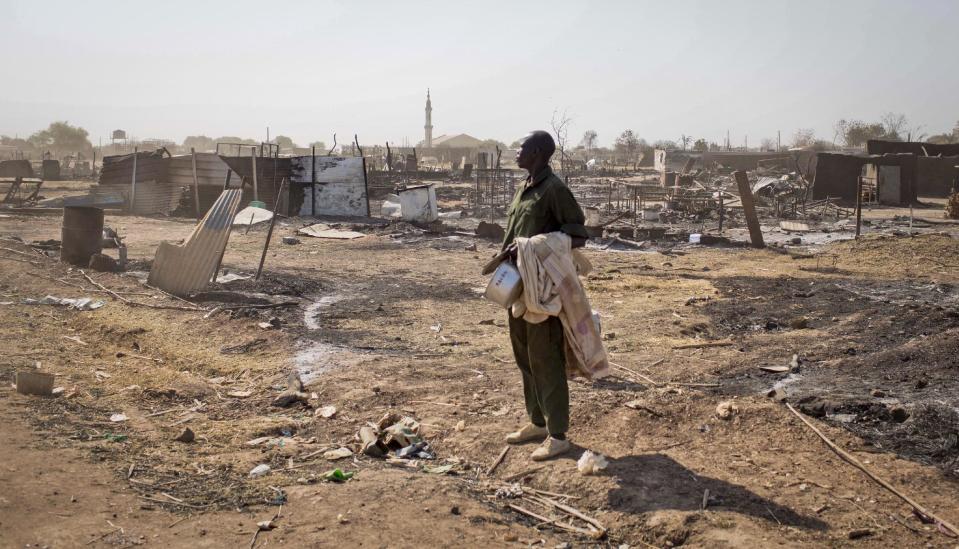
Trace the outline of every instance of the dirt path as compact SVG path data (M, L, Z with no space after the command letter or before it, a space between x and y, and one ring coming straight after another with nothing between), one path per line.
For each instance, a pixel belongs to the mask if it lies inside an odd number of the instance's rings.
M786 364L800 354L802 379L785 385L792 403L814 393L836 403L822 408L827 434L894 483L953 522L959 522L956 450L949 428L933 429L926 405L942 400L953 405L959 325L952 302L959 279L949 265L959 264L955 240L947 236L872 239L829 246L836 266L823 273L815 259L792 259L771 251L689 248L672 254L588 252L595 269L586 282L595 308L602 311L612 361L661 383L653 385L628 372L594 384L572 384L574 453L536 468L527 460L533 446L514 447L492 477L484 473L503 447L502 436L524 420L517 375L510 359L504 313L480 298L478 266L493 248L467 239L425 235L387 236L391 228L348 243L306 239L298 247L279 244L296 226L279 226L263 284L235 284L301 301L301 307L220 315L130 307L108 298L101 309L84 312L15 304L26 297L91 295L92 286L75 272L42 257L33 264L1 259L0 302L5 329L0 335L9 362L0 366L4 380L38 360L57 375L66 396L45 400L0 389L0 412L13 442L0 448L3 491L0 526L0 542L62 546L81 544L112 530L108 520L125 529L98 542L128 545L139 540L176 546L233 546L249 543L255 524L283 508L276 530L263 534L259 543L460 546L587 542L511 512L494 494L510 477L528 487L576 497L567 501L609 527L611 545L733 547L780 546L955 546L954 542L917 520L901 502L837 459L786 409L763 394L790 374L764 374L757 366ZM310 456L330 446L357 448L355 431L391 411L414 416L437 455L455 474L441 475L361 457L332 462ZM149 260L158 240L184 237L190 222L126 217L108 220L128 233L132 259ZM269 406L299 358L314 369L309 404L282 409ZM233 237L224 264L243 273L257 263L262 229ZM0 219L0 232L34 239L56 237L57 218ZM97 281L151 303L172 303L126 276L95 274ZM574 461L587 447L612 458L605 475L579 476ZM318 477L335 466L357 473L345 484L323 483ZM251 352L229 356L221 347L263 339ZM737 411L729 421L715 417L722 401L734 401ZM904 407L911 418L899 424L879 411ZM172 440L187 425L198 438L190 446ZM330 420L315 416L314 409L330 404L339 410ZM247 472L264 462L274 471L251 480ZM733 343L722 347L674 348L718 340ZM281 329L263 330L257 324L277 315ZM276 441L256 447L245 443L262 436ZM111 425L110 415L123 412L130 420ZM865 537L850 541L849 532L864 529ZM909 441L890 448L889 439Z

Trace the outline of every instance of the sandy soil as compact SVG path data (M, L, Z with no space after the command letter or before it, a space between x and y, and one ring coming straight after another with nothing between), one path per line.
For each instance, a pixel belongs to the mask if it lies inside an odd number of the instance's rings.
M275 516L276 529L259 534L256 546L504 546L561 544L655 547L859 546L956 547L956 542L916 519L909 507L840 460L782 405L764 394L778 384L828 435L886 479L953 523L959 522L955 398L959 350L959 240L948 233L898 237L881 235L826 246L830 260L739 248L675 247L667 254L587 251L596 269L585 281L595 308L601 312L612 362L658 382L653 384L622 370L604 381L572 383L572 454L541 466L528 461L533 445L514 447L491 476L486 472L504 446L501 438L524 421L518 373L511 360L503 312L481 298L480 267L496 245L459 236L414 234L397 225L365 229L370 235L350 242L302 238L301 245L280 244L302 221L287 220L274 233L264 281L231 283L234 290L257 290L301 303L295 307L215 313L131 306L99 292L78 272L7 239L0 260L0 306L4 381L39 361L65 391L59 398L27 397L2 384L0 402L6 444L0 446L0 546L249 546L258 522ZM455 466L446 475L363 456L327 462L317 451L342 445L357 450L356 431L393 410L417 418L440 463ZM511 511L495 493L507 479L557 494L610 529L608 539L598 541L569 534ZM183 239L193 228L190 220L123 216L106 221L126 236L135 267L146 269L159 241ZM59 217L17 215L0 219L0 236L34 240L59 237ZM223 263L231 271L250 273L256 266L266 230L234 233ZM140 303L184 307L124 274L89 273L96 281ZM290 371L298 367L315 399L289 408L270 407ZM19 304L20 299L47 295L103 298L105 307L86 312ZM574 463L585 448L610 456L610 467L599 476L580 476ZM357 474L347 483L322 482L321 475L335 466ZM757 366L787 364L798 354L800 373L764 373ZM716 418L715 409L723 401L732 401L738 410L729 421ZM265 339L245 354L223 354L222 347ZM173 440L188 425L198 438L190 445ZM314 408L336 405L334 418L315 417ZM273 471L252 479L248 471L265 462ZM281 329L264 330L256 324L277 316ZM728 346L675 349L708 342L730 342ZM251 447L246 442L266 435L275 441ZM904 422L892 418L896 406L907 412ZM861 529L869 535L851 541L850 532Z

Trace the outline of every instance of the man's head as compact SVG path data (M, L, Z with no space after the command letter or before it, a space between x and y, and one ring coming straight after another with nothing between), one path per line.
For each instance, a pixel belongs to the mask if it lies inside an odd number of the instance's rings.
M549 160L555 151L555 143L551 135L547 131L538 130L532 132L525 137L519 150L516 157L517 164L520 168L528 170L548 164Z

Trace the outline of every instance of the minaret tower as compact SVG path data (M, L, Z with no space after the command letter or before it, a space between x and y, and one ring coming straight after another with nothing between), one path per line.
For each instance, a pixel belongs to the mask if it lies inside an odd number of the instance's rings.
M426 148L431 149L432 147L432 133L433 127L431 121L431 117L432 109L429 90L428 88L425 111L425 144Z

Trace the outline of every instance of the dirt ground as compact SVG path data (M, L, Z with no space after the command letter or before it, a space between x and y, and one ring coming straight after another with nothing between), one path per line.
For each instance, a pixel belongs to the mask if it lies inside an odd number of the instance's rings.
M524 422L519 374L512 362L504 312L480 296L487 280L478 272L497 244L459 235L419 234L400 224L367 227L363 238L347 241L302 238L298 246L280 243L306 220L283 220L274 234L263 280L227 283L219 290L258 291L298 305L268 309L198 311L130 305L98 290L79 272L18 242L59 238L59 216L7 214L0 218L0 317L3 321L0 408L5 444L0 445L0 545L7 547L122 547L136 545L183 547L250 547L259 522L275 517L275 529L258 533L255 546L462 546L799 547L958 547L959 543L916 518L909 506L842 461L768 391L777 387L828 436L889 482L953 524L959 523L959 242L955 226L936 227L921 235L872 234L861 240L827 244L810 256L735 247L678 246L664 252L586 251L594 267L585 284L603 325L615 377L571 384L573 453L542 465L528 461L534 445L513 447L492 474L486 473L504 447L503 436ZM449 474L363 456L327 461L321 450L343 446L358 450L356 431L391 411L415 417L437 457L430 465L452 464ZM608 527L608 538L596 540L562 531L509 509L519 501L494 495L510 481L553 494ZM146 271L159 242L187 237L193 220L108 215L107 224L126 236L134 271ZM189 307L140 284L136 274L87 273L92 279L140 304ZM234 231L223 264L230 272L253 273L267 230ZM11 387L15 372L39 363L64 391L55 399L20 395ZM308 404L271 407L291 370L299 371L311 396ZM99 298L105 305L89 312L20 302L46 296ZM610 466L599 476L578 474L575 462L586 449L609 456ZM324 482L323 473L336 467L356 474L347 483ZM797 372L765 373L759 366L789 366L796 354ZM716 405L729 401L736 406L731 419L718 419ZM197 435L192 444L173 440L186 426ZM331 419L315 415L314 410L331 404L338 410ZM250 351L230 355L221 349L251 342ZM221 296L208 295L195 300L209 310ZM254 479L248 472L261 463L273 471ZM258 327L275 316L278 330Z

